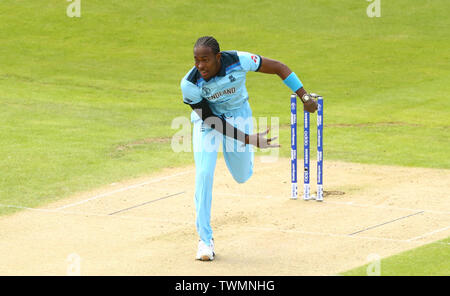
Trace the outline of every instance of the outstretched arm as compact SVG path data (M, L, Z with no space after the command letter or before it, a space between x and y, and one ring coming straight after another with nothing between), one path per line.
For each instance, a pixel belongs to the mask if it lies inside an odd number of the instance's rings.
M270 138L265 138L269 130L268 128L265 132L261 132L256 134L246 134L230 124L226 120L221 117L214 115L207 102L204 98L202 101L196 104L189 105L202 119L204 123L224 135L233 138L246 144L250 144L258 147L259 148L275 148L281 145L277 144L270 143L278 137Z
M292 73L288 66L276 60L270 59L265 57L261 57L261 65L258 71L259 72L270 74L277 74L284 82ZM303 86L295 91L296 93L302 101L304 105L306 111L314 113L317 109L317 104L312 98L305 102L302 97L307 93Z

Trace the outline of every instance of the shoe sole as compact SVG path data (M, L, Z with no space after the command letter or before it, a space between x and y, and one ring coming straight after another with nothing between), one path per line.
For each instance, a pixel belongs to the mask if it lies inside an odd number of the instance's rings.
M212 258L210 258L210 257L206 255L202 256L199 258L197 258L197 260L204 261L213 261L214 259L215 254L214 253Z

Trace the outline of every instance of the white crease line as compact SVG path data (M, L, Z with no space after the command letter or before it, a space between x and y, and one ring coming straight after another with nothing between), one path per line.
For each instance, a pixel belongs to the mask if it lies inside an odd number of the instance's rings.
M94 196L87 199L60 207L55 210L60 210L79 205L93 200L112 195L117 193L126 191L132 189L147 185L149 184L158 182L172 178L187 174L192 172L194 170L191 170L187 171L168 176L152 180L138 184L133 185L122 188L112 191Z
M450 214L450 212L440 211L430 210L418 209L406 208L391 206L377 205L361 204L350 202L346 202L328 201L324 201L324 203L334 204L343 205L347 205L361 207L367 207L383 209L387 209L400 210L417 212L420 211L428 213L441 214Z
M16 208L21 209L32 211L47 213L62 214L68 215L83 216L99 217L118 218L134 220L143 220L153 222L163 223L178 224L194 225L194 223L178 222L179 221L167 220L157 219L145 217L141 217L121 215L116 215L100 214L84 212L79 212L63 211L55 209L48 209L32 208L20 206L0 204L0 207Z
M399 210L417 212L422 211L420 212L439 214L446 214L444 215L450 214L450 212L442 211L430 210L418 209L406 208L391 206L378 205L360 204L349 201L350 202L327 201L325 200L321 203L325 204L348 205L346 206L364 207L373 208L386 209ZM265 198L272 198L274 195L265 195L245 194L223 193L213 193L213 195L229 196L238 197L260 198L264 197ZM299 201L304 201L300 198L299 196ZM315 202L313 200L307 202ZM287 200L290 198L284 198Z
M413 243L418 244L421 242L413 242L409 240L394 239L378 237L362 236L354 236L342 234L325 233L317 232L312 232L296 230L287 230L274 228L254 227L245 227L253 230L274 231L289 233L297 233L309 235L323 236L336 237L342 238L361 239L373 240L386 241L392 242Z
M116 218L132 220L141 220L153 222L175 224L187 226L193 226L193 223L181 222L170 220L165 220L155 219L144 217L129 216L121 215L115 216L104 214L97 214L93 213L62 211L53 209L47 209L31 208L27 207L10 205L0 204L1 207L5 207L23 209L33 211L48 213L63 214L81 216L104 217L111 218L115 219ZM413 241L423 237L431 235L438 232L444 231L450 228L450 226L444 228L436 230L432 232L413 238L406 240L393 239L376 237L362 236L355 236L338 234L328 233L313 232L294 230L286 230L274 228L262 227L242 227L246 229L269 231L276 231L290 233L298 233L310 235L314 235L336 237L357 239L361 239L376 240L394 242L413 243L420 244L420 242L415 242ZM439 244L450 245L450 243L446 243L434 242Z
M447 227L435 230L431 232L423 234L424 235L419 236L409 239L408 240L408 241L412 241L417 240L423 238L427 236L433 235L433 234L437 233L450 229L450 226L447 226Z

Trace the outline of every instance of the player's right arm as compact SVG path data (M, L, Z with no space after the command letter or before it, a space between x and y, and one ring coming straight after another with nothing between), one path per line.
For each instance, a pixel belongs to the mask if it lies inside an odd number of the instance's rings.
M288 77L292 76L300 82L295 74L290 69L288 66L279 61L271 59L265 57L261 57L261 64L258 72L270 74L275 74L279 76L283 81L286 81ZM294 90L299 97L303 102L305 110L309 112L315 112L317 109L317 103L313 100L304 101L302 97L308 93L304 89L302 85L298 89Z
M276 60L270 59L259 55L246 52L238 51L238 55L240 60L241 67L246 71L253 71L263 73L271 74L275 74L279 76L283 81L291 90L297 94L302 101L304 105L304 109L309 112L315 112L317 109L317 102L308 99L307 93L302 84L295 73L291 71L289 67L281 62Z

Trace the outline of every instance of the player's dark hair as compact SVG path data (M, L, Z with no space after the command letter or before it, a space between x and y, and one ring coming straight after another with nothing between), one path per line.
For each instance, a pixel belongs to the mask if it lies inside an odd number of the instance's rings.
M213 54L216 54L220 52L220 48L219 44L215 38L211 36L203 36L205 37L200 37L196 42L194 46L194 48L198 47L199 46L210 47L212 50Z

